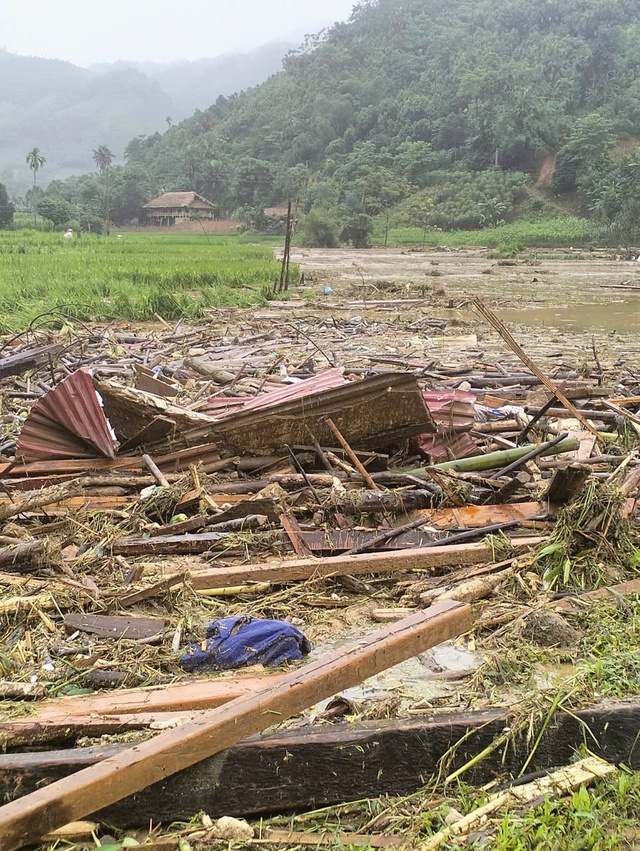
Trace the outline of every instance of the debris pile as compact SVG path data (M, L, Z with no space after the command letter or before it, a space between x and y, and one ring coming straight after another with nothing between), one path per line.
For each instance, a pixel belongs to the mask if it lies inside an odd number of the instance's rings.
M509 771L527 747L522 723L511 763L495 764L491 742L509 722L511 708L504 692L496 706L492 689L509 663L499 641L565 648L585 635L579 620L604 597L624 602L640 590L634 521L639 475L640 379L600 369L589 379L572 364L549 370L535 363L490 309L476 298L482 328L493 328L504 355L494 362L471 350L468 336L442 360L397 353L399 328L372 302L364 319L287 321L287 303L279 307L282 322L227 310L219 325L134 332L109 328L30 333L4 343L0 358L2 433L0 440L0 612L0 735L6 753L0 756L0 846L10 851L88 815L123 829L208 815L197 836L232 839L229 816L292 811L367 797L412 794L454 749L457 764L478 771L473 748L488 748L487 772ZM436 847L476 825L460 817L423 847ZM567 731L547 724L552 743L538 761L540 768L554 767L553 746ZM304 843L299 833L270 828L261 840ZM392 681L394 666L418 659L422 673ZM452 640L448 653L461 655L458 668L437 661L443 642ZM445 339L446 323L435 319L421 329ZM605 737L593 749L627 758ZM242 821L236 838L250 842L254 829ZM425 726L434 733L429 755L423 752ZM585 767L596 777L608 772L596 761ZM491 798L492 813L515 793ZM417 757L397 766L397 749ZM384 837L361 831L374 848ZM390 301L394 317L404 305ZM468 731L481 731L477 747Z

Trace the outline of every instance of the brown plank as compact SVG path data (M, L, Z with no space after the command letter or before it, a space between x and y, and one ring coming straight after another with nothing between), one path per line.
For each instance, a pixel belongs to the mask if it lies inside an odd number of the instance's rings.
M265 581L284 582L305 580L311 577L385 573L385 572L430 571L492 561L493 555L491 547L483 542L467 544L435 546L425 549L416 549L351 556L347 555L321 559L302 559L279 562L267 562L194 571L192 575L192 585L197 591L239 585L252 581ZM522 552L544 542L544 537L512 538L511 544L515 552Z
M55 356L62 350L63 343L60 342L35 348L29 348L0 359L0 378L5 378L9 376L20 374L29 370L35 369L48 363L55 360Z
M416 512L416 516L424 517L425 524L431 525L438 529L461 528L474 529L497 523L508 522L512 520L524 519L544 513L546 509L544 505L538 502L524 502L504 505L500 504L472 505L441 509L423 509Z
M433 607L371 634L367 638L323 657L285 675L277 686L268 687L252 695L235 699L219 709L205 712L200 718L129 749L124 753L78 772L71 778L57 782L0 808L0 847L5 851L12 851L38 839L45 833L115 802L228 747L248 736L261 731L278 721L283 721L313 704L450 638L469 628L472 621L471 608L456 602Z
M116 616L108 616L89 614L67 614L64 619L64 623L67 630L72 632L76 630L106 638L148 639L161 634L166 622L161 619L155 618Z
M114 540L112 544L112 553L127 556L161 554L197 554L206 552L225 538L225 534L218 532L206 532L193 534L175 535L168 535L146 538L134 536Z
M281 830L272 828L266 828L263 834L263 842L267 844L304 845L316 847L328 846L337 847L343 847L387 848L400 845L406 841L406 837L399 835L317 832L308 832ZM252 844L257 844L255 840Z
M283 675L279 673L254 676L238 676L185 682L169 686L155 686L122 690L106 695L91 695L60 698L39 704L37 718L68 719L74 715L107 715L200 710L213 708L242 695L251 694L270 685L274 685Z
M554 610L570 613L574 613L585 611L591 603L596 601L607 600L611 602L615 602L617 598L626 595L636 594L640 593L640 579L636 579L616 585L601 588L585 593L567 596L551 602L550 605Z
M127 714L82 715L48 717L32 716L0 721L0 740L3 746L19 747L31 747L46 744L62 744L73 743L83 736L97 737L105 735L117 735L131 731L148 729L152 724L159 729L178 724L202 714L199 710L188 712L183 711L155 712L142 712Z

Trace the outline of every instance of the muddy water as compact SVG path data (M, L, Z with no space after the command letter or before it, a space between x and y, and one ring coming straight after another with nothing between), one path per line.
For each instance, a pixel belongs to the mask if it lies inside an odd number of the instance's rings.
M626 333L640 330L640 292L636 292L634 296L624 300L608 303L582 303L578 302L562 306L544 307L531 306L527 308L503 308L498 311L500 318L507 323L541 327L551 327L575 331L596 329L609 332Z
M534 255L508 266L487 257L487 252L480 250L453 252L440 251L408 253L393 249L364 251L304 249L295 258L313 281L314 274L322 284L331 284L339 298L347 291L351 299L361 293L369 298L414 298L428 292L439 292L441 304L447 296L455 304L462 304L472 296L481 295L507 323L535 328L556 328L566 332L579 333L590 330L603 333L632 334L640 329L640 290L623 291L607 288L612 285L640 286L640 264L628 261L617 261L598 253L577 259L555 258L547 254L538 258ZM442 312L442 318L478 319L464 309Z

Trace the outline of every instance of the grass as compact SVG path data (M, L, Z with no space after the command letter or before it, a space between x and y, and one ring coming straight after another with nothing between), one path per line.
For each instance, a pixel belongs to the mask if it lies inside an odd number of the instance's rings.
M246 306L264 303L269 296L280 269L270 244L247 244L234 237L150 234L129 234L99 238L92 234L67 242L61 234L30 231L0 232L0 331L19 332L38 316L52 310L83 321L151 321L157 314L167 320L202 318L211 307Z
M388 233L388 247L408 247L415 246L436 247L440 246L453 247L485 247L501 250L506 254L511 248L569 246L574 246L590 244L600 240L599 230L587 219L571 216L559 216L550 218L529 221L521 220L489 229L470 231L451 231L427 230L426 234L419 228L393 228ZM374 244L381 245L384 241L384 232L379 221L373 237Z
M591 788L583 787L567 798L556 801L546 801L539 806L523 814L511 813L504 815L496 834L491 841L491 847L497 851L555 851L560 848L566 851L574 851L592 849L610 849L635 848L640 835L638 820L640 813L640 775L622 772L616 778L598 782ZM470 847L487 847L486 842L479 841ZM442 848L460 847L447 845Z

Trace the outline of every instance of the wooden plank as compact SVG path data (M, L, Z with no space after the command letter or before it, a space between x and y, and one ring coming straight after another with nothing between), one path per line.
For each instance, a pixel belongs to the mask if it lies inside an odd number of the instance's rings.
M85 633L94 634L104 638L113 638L118 639L125 638L133 640L148 639L160 635L165 627L165 620L155 618L116 616L108 616L89 614L66 614L64 620L65 627L71 632L78 630Z
M165 729L172 726L176 726L201 714L201 712L143 712L128 714L80 715L49 717L23 717L0 721L0 741L2 745L14 747L23 746L31 747L46 744L63 744L72 743L84 736L98 737L105 735L115 735L148 728Z
M560 599L552 601L549 605L555 610L570 613L584 612L588 608L590 604L596 601L607 600L613 603L622 596L640 593L640 579L636 579L616 585L601 588L588 592L574 595L566 596Z
M369 635L366 639L342 648L285 675L277 686L268 687L252 695L235 699L219 709L205 712L200 718L129 749L122 754L80 771L70 779L54 783L19 800L0 807L0 847L5 851L14 851L27 843L36 841L45 833L111 804L232 745L249 735L259 732L277 721L283 721L313 704L450 638L469 628L472 622L471 607L450 602L413 616Z
M329 846L336 847L347 847L386 848L400 845L406 841L406 837L401 835L395 835L321 832L306 832L281 830L266 827L261 840L253 840L252 844L271 844L304 845L315 847Z
M106 809L97 818L120 829L189 819L202 810L214 818L225 815L254 816L263 813L302 811L327 805L388 795L407 795L420 790L437 771L440 759L458 742L452 768L459 768L493 742L510 721L506 709L499 708L470 712L437 712L411 718L310 726L247 739ZM640 700L604 703L578 711L574 717L560 712L550 721L529 770L544 770L570 762L587 735L589 749L615 764L623 763L638 771L640 767L640 749L636 746L640 720ZM124 751L127 745L103 745L99 747L21 754L0 754L0 799L11 800ZM532 747L525 734L507 750L497 749L468 772L467 782L478 785L509 774L517 775Z
M192 575L192 587L197 590L205 590L245 584L252 581L267 581L284 582L305 580L314 577L330 577L334 576L414 571L434 571L493 560L493 553L489 544L483 542L446 546L349 556L347 555L321 559L303 559L278 562L267 562L194 571ZM516 553L522 552L541 544L546 538L538 537L511 538L511 545Z
M55 516L60 516L85 510L90 511L101 511L120 510L137 501L139 495L133 494L129 496L84 496L68 498L59 502L54 502L31 509L25 509L26 514L34 515L45 514ZM15 505L15 501L3 496L0 500L0 506L10 506Z
M75 715L105 715L204 710L213 708L240 696L253 693L268 686L274 685L283 675L279 673L254 676L247 675L185 682L174 685L168 685L119 690L107 695L93 695L59 698L40 703L36 719L68 719Z
M29 370L36 369L47 364L51 361L55 361L55 357L62 349L64 343L59 342L47 345L41 347L24 349L14 354L0 358L0 380L9 376L20 374Z

